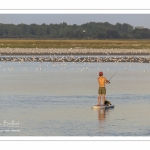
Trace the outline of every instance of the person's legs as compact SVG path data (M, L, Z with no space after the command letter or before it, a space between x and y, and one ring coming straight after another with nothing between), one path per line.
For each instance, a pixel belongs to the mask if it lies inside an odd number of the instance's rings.
M104 94L104 98L106 101L106 94Z
M99 87L98 94L99 94L98 97L98 104L96 105L105 105L106 95L106 88L104 87L100 88L102 87Z
M102 107L104 105L105 101L105 95L103 93L102 98Z
M96 105L104 105L105 99L104 100L104 95L100 94L98 96L98 104Z
M101 97L99 93L98 98L98 104L96 105L100 105Z
M99 86L98 93L98 104L96 105L100 105L101 97L100 93L101 95L101 90Z
M103 103L105 106L106 94L106 88L104 87L103 95L104 93L103 98Z

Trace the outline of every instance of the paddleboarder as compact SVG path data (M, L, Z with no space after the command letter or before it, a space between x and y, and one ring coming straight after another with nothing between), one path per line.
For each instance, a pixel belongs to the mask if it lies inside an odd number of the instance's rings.
M106 89L105 84L110 83L109 80L108 80L103 76L103 72L99 72L98 83L99 83L98 96L98 102L97 106L100 106L100 101L101 103L101 104L103 107L105 102L106 96Z

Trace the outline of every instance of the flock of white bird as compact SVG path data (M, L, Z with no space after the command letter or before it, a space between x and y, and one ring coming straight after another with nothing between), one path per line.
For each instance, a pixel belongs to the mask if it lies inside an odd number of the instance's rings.
M17 62L13 63L5 61L0 63L0 71L11 71L11 72L16 70L27 71L25 72L32 71L40 71L49 69L49 71L53 70L54 68L64 70L75 70L75 69L82 72L91 70L96 69L99 71L101 70L101 66L103 62L96 63L92 62L39 62L35 64L37 65L32 65L31 62ZM127 64L127 67L123 69L123 68L121 69L127 71L132 66L131 64ZM115 69L109 68L107 70L110 71ZM143 70L144 73L146 73L146 70ZM105 69L106 71L106 67ZM31 64L28 64L29 63Z
M99 49L101 50L93 49L86 49L88 50L82 49L64 49L66 50L58 49L31 49L15 49L7 48L3 49L0 49L0 61L5 63L10 62L19 62L20 65L24 62L40 62L40 66L34 70L38 71L42 70L42 63L45 63L45 66L49 66L48 62L52 62L52 63L54 67L60 64L61 66L64 65L61 69L66 69L65 63L69 62L73 64L78 64L78 65L82 63L91 65L89 64L96 62L100 63L105 62L131 62L146 63L150 63L149 50L133 50L135 49L129 50L119 50L115 49L113 50ZM82 71L86 70L86 71L90 70L88 66L87 66L83 68L77 68ZM6 70L13 71L15 67L11 67L7 68L3 68L4 72ZM28 68L22 68L23 71L27 71L30 69ZM14 55L16 54L24 54L22 55ZM141 53L146 55L140 55ZM115 54L121 54L119 55L113 55ZM146 71L147 70L142 71L145 73ZM47 55L42 55L42 54L46 54ZM124 69L127 71L127 68ZM127 54L129 55L125 55L125 53ZM110 68L108 68L109 72ZM79 54L81 55L76 55Z

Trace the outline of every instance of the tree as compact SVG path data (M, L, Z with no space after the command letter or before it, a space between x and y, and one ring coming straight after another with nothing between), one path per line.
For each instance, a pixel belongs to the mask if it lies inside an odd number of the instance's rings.
M114 38L112 39L116 39L120 38L120 36L117 30L108 29L106 32L106 37L109 39Z
M23 24L13 25L15 24L0 24L0 38L47 38L51 38L55 39L59 38L66 39L105 39L130 39L134 38L141 39L149 39L150 37L150 29L142 28L136 28L134 29L131 25L124 23L123 24L117 23L113 25L107 22L101 23L103 22L90 22L80 25L72 24L74 25L67 25L67 23L63 22L64 23L56 24L50 24L48 25L44 23L42 25L34 24L29 25Z
M100 32L97 34L97 38L100 39L106 39L107 37L105 32Z

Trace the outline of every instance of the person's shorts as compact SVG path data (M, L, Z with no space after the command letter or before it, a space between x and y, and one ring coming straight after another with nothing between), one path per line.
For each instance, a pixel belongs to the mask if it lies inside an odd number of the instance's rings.
M104 87L99 87L98 92L98 94L106 94L106 88Z

